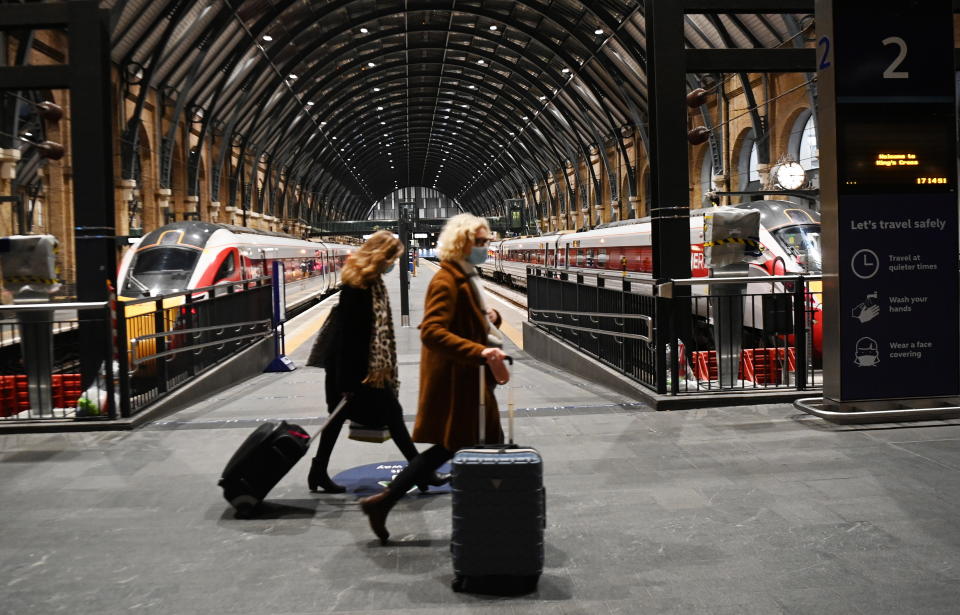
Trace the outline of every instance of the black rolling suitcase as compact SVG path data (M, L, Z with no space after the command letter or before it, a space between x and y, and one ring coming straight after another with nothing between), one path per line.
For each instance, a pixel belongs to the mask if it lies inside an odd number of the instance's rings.
M308 432L299 426L282 420L279 424L268 422L261 425L247 437L228 462L218 483L223 489L224 498L235 508L239 516L249 516L257 505L265 498L267 494L307 452L312 440ZM333 412L340 412L346 402L344 398Z
M516 446L513 442L513 395L508 403L508 444L480 445L458 451L452 461L452 526L451 549L455 577L453 591L507 595L528 593L535 590L543 568L544 551L545 499L542 459L535 449ZM485 370L481 367L480 390L480 440L485 442Z

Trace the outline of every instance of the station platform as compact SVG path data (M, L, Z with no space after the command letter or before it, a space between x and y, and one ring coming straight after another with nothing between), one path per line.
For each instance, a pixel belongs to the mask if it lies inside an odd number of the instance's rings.
M523 313L490 298L507 320L508 351L517 358L512 385L518 410L516 441L537 448L544 457L547 498L546 562L538 592L517 598L493 598L451 592L449 494L411 494L397 505L388 520L392 543L383 547L374 539L354 494L311 494L305 485L309 463L304 459L272 492L260 516L237 520L215 484L225 463L244 437L261 421L285 418L314 432L324 421L323 370L302 367L330 299L288 326L288 354L300 367L291 373L266 373L132 431L4 434L0 444L0 613L221 613L242 614L373 613L752 614L956 613L960 597L960 420L876 426L835 426L797 411L787 403L664 412L530 358L517 346ZM412 423L417 395L420 321L424 292L433 270L425 265L411 282L411 328L400 328L399 279L389 277L400 363L401 401ZM332 455L330 474L346 476L372 466L390 466L402 458L391 441L378 445L347 440L345 432ZM497 392L504 410L506 391Z

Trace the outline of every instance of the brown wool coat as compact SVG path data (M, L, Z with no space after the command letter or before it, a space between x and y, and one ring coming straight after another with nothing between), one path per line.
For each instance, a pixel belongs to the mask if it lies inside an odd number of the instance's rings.
M440 444L452 451L479 443L479 367L485 363L481 355L487 338L485 319L467 276L456 263L444 262L431 280L426 294L424 316L419 328L422 344L420 370L419 408L412 436L415 442ZM498 409L493 393L494 379L487 368L486 419L487 442L503 442Z

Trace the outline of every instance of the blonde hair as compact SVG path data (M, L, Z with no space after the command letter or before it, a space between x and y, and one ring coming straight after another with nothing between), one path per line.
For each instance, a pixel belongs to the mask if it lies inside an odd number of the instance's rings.
M467 245L473 242L478 231L484 227L490 233L490 228L487 219L464 213L450 218L442 230L437 241L437 254L441 261L455 261L463 258Z
M366 288L382 271L384 263L399 257L403 251L403 245L390 231L382 230L371 235L363 245L355 252L349 256L341 272L341 281L350 287Z

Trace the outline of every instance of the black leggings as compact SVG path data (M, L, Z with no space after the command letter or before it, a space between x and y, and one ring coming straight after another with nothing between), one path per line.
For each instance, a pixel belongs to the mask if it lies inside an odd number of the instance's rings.
M351 404L376 404L383 409L382 416L392 438L400 451L408 461L418 456L418 451L414 444L404 421L402 407L397 399L387 390L364 387L343 409L340 413L330 416L322 429L317 456L323 458L328 458L339 435L344 422L351 417L350 408Z
M388 487L391 499L399 499L416 485L427 482L440 466L453 457L453 453L441 445L435 444L409 461L408 466L397 475Z

